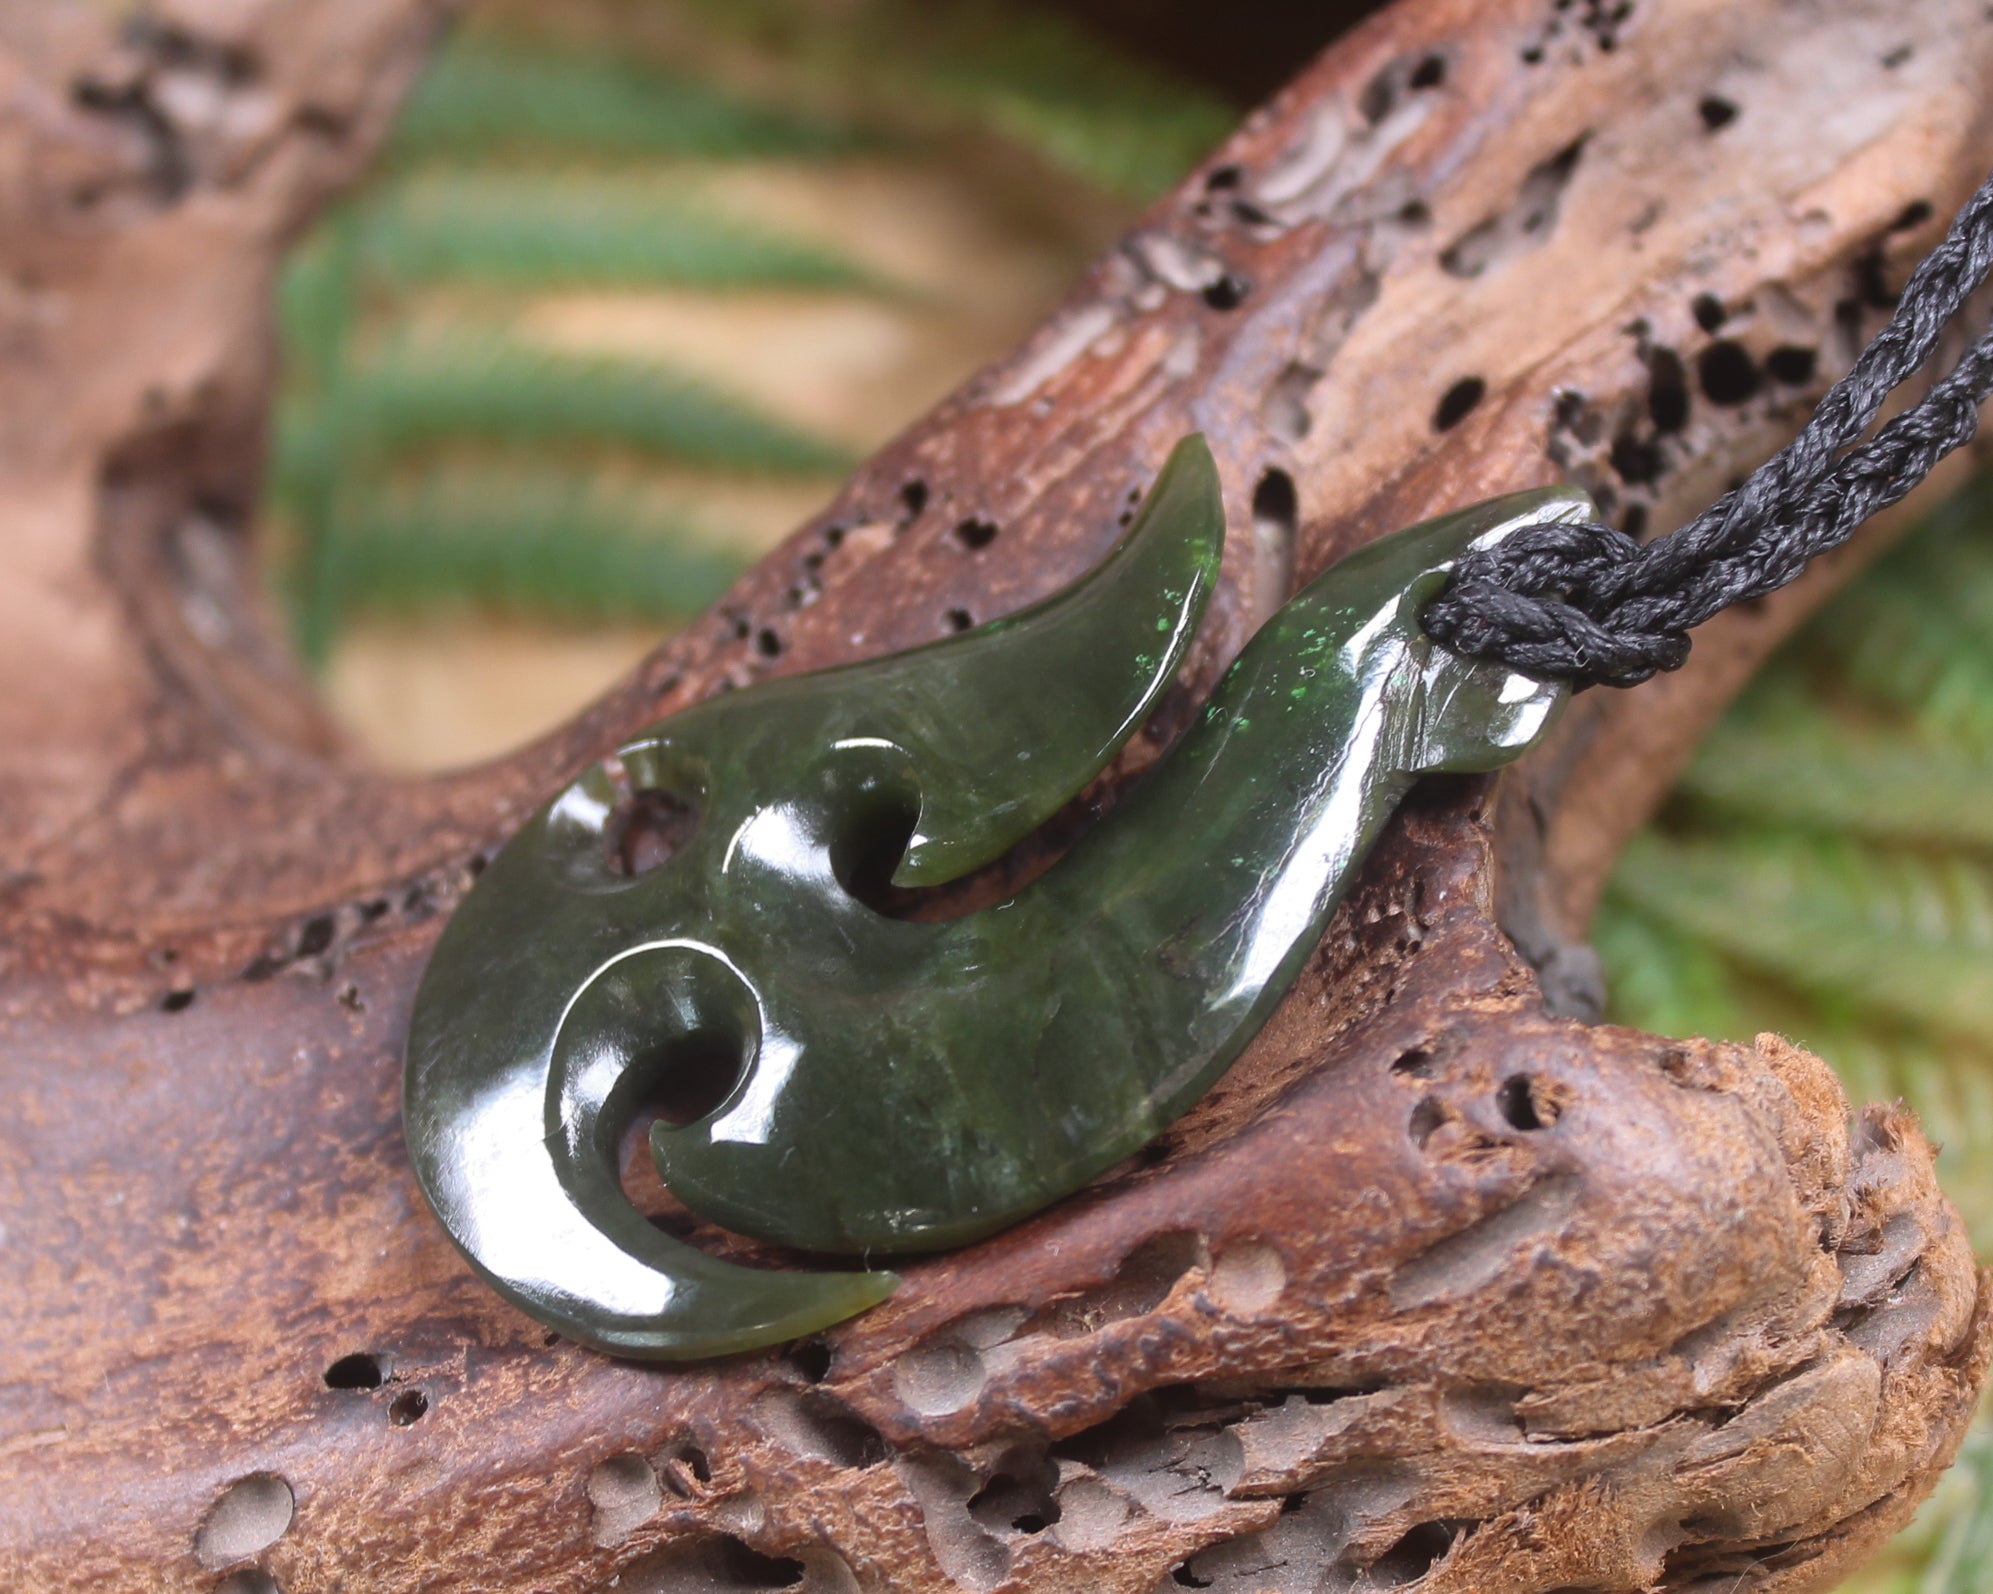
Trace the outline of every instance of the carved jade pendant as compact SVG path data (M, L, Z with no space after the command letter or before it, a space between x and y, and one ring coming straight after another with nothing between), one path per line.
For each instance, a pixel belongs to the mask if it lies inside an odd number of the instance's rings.
M616 1354L674 1360L747 1349L806 1334L876 1304L897 1282L880 1271L772 1271L724 1262L667 1236L636 1211L619 1187L615 1150L636 1106L677 1071L720 1056L738 1076L719 1104L693 1121L652 1129L658 1171L687 1207L738 1232L812 1251L870 1256L963 1244L1047 1206L1136 1150L1195 1102L1247 1045L1297 974L1386 819L1419 773L1488 770L1514 758L1547 727L1565 688L1453 654L1424 636L1416 618L1462 552L1539 522L1590 517L1593 506L1574 488L1521 493L1422 524L1352 554L1288 602L1245 647L1187 733L1066 856L1007 902L942 923L883 916L852 890L870 869L904 887L944 883L990 862L1048 818L1105 766L1176 674L1216 575L1224 528L1215 467L1201 437L1180 443L1121 544L1087 577L1036 607L932 646L704 701L655 726L617 752L626 782L686 818L667 860L640 874L615 867L616 766L594 766L538 812L492 862L443 933L416 1000L405 1063L405 1132L422 1189L472 1266L524 1310L581 1341Z

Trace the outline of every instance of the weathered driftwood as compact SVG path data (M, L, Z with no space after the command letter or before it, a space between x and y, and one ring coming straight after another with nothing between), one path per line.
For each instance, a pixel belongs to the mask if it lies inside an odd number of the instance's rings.
M368 152L440 9L417 0L173 0L118 37L115 7L16 0L0 12L0 671L1 1019L0 1582L22 1589L416 1590L1153 1589L1608 1591L1822 1588L1902 1521L1955 1445L1987 1359L1983 1288L1915 1126L1883 1107L1855 1119L1820 1063L1786 1046L1677 1043L1549 1015L1521 945L1565 1009L1594 994L1576 936L1609 855L1732 685L1809 600L1802 591L1716 628L1679 679L1582 701L1559 745L1506 786L1434 784L1413 803L1278 1018L1218 1092L1146 1158L1013 1234L911 1267L900 1298L819 1344L683 1371L627 1366L549 1340L472 1278L418 1202L397 1135L397 1063L409 996L439 922L483 854L550 788L621 733L721 686L913 643L1047 592L1093 561L1173 439L1201 427L1222 461L1233 518L1227 577L1181 711L1292 581L1366 539L1453 503L1574 476L1622 516L1670 524L1781 440L1881 313L1877 299L1993 157L1992 40L1979 1L1403 0L1316 63L1102 263L1043 332L888 449L713 613L564 731L496 766L430 782L387 781L344 757L256 616L244 545L270 373L268 280L282 242Z

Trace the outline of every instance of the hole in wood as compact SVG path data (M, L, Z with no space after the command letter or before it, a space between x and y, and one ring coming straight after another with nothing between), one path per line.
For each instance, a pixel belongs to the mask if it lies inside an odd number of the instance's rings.
M681 1539L624 1566L614 1582L622 1590L642 1590L649 1594L752 1594L797 1586L805 1581L805 1565L800 1561L763 1555L732 1535L701 1535ZM855 1586L847 1568L838 1567L840 1573L825 1585L831 1587Z
M1358 98L1358 108L1365 121L1374 126L1382 121L1389 115L1397 100L1397 64L1393 65L1378 73L1366 84Z
M1266 608L1284 601L1292 589L1299 508L1297 491L1291 474L1277 467L1268 467L1255 485L1251 503L1254 550L1253 568L1255 589Z
M1250 1315L1266 1311L1276 1303L1286 1287L1286 1269L1278 1253L1269 1246L1255 1241L1241 1241L1228 1246L1214 1261L1207 1287L1211 1299L1230 1313Z
M1091 1334L1111 1323L1154 1312L1167 1299L1182 1278L1193 1269L1208 1266L1208 1244L1202 1235L1191 1231L1170 1231L1149 1239L1126 1254L1111 1280L1048 1305L1026 1326L1024 1333L1042 1332L1066 1339Z
M1251 503L1251 513L1256 524L1290 539L1296 531L1298 518L1298 497L1292 475L1277 467L1269 467L1262 474L1255 487Z
M782 1445L795 1454L813 1457L841 1468L859 1470L874 1466L892 1457L891 1447L880 1432L841 1402L821 1390L768 1390L756 1404L755 1413L762 1426Z
M388 1417L391 1425L404 1428L412 1425L423 1417L429 1409L428 1397L420 1390L410 1389L397 1394L389 1404Z
M1657 347L1650 351L1647 361L1649 379L1648 398L1649 417L1657 432L1664 434L1678 432L1685 426L1689 416L1690 396L1686 366L1680 356L1671 348Z
M324 1384L330 1389L346 1391L379 1389L386 1379L386 1359L374 1353L357 1352L339 1358L327 1367L322 1375Z
M1516 1075L1505 1081L1497 1092L1497 1105L1504 1119L1515 1129L1526 1132L1544 1129L1556 1123L1562 1112L1561 1102L1534 1077L1529 1075Z
M1312 417L1308 403L1311 393L1323 374L1320 369L1301 362L1291 362L1269 387L1262 403L1262 414L1268 428L1277 436L1288 442L1299 442L1312 428Z
M300 930L294 954L299 959L318 956L328 950L332 942L336 928L334 918L328 914L321 914L307 921Z
M1380 1588L1400 1587L1425 1577L1452 1547L1456 1534L1446 1525L1435 1521L1416 1525L1404 1535L1372 1565L1370 1572L1373 1585Z
M1628 430L1616 435L1609 456L1609 462L1622 481L1630 485L1652 484L1665 472L1666 458L1657 441Z
M295 1506L293 1492L285 1480L271 1473L254 1473L234 1481L220 1494L197 1530L194 1542L195 1557L206 1567L218 1568L263 1551L283 1536L291 1524Z
M695 1498L703 1494L712 1477L710 1462L705 1452L697 1442L689 1438L682 1438L659 1455L658 1470L665 1484L681 1497Z
M988 1375L983 1358L973 1347L949 1340L935 1340L915 1347L900 1356L894 1364L894 1391L911 1410L923 1416L942 1416L968 1405L982 1389Z
M1456 239L1440 256L1441 268L1450 275L1471 279L1512 255L1542 242L1554 231L1561 204L1561 196L1578 166L1589 133L1571 142L1533 168L1522 183L1511 206L1486 218Z
M1786 385L1799 386L1809 383L1814 377L1817 367L1816 350L1798 345L1781 345L1770 351L1765 360L1766 371L1776 381Z
M1715 133L1735 121L1739 113L1739 108L1734 102L1717 95L1706 95L1698 103L1698 113L1706 130Z
M806 1570L800 1561L761 1554L741 1540L726 1536L721 1540L719 1561L736 1588L747 1590L770 1590L795 1586L803 1581Z
M1731 340L1723 340L1713 344L1698 357L1697 366L1698 381L1704 394L1711 402L1724 406L1740 405L1756 395L1760 387L1760 374L1749 353L1741 344Z
M1486 383L1480 376L1470 376L1461 379L1452 385L1441 398L1433 416L1433 429L1438 432L1444 432L1456 425L1477 406L1485 395Z
M834 1358L830 1347L824 1340L812 1338L797 1342L788 1352L788 1360L807 1381L813 1384L826 1380Z
M1249 280L1235 273L1226 272L1205 287L1202 292L1203 301L1214 310L1230 311L1242 304L1250 291Z
M605 1546L620 1542L657 1512L662 1502L662 1491L656 1474L644 1456L631 1451L608 1457L590 1470L585 1483L585 1492L594 1513L592 1537L596 1545Z
M1897 232L1914 230L1929 221L1935 213L1932 204L1923 198L1909 202L1891 224L1890 231Z
M966 1504L970 1516L987 1528L1000 1533L1008 1531L1027 1536L1038 1534L1060 1520L1061 1509L1053 1494L1058 1482L1058 1466L1043 1454L1020 1450L1005 1457L991 1478Z

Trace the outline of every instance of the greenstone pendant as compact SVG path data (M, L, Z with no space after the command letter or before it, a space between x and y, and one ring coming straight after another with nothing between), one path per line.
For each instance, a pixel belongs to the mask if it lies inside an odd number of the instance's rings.
M1543 733L1566 690L1451 653L1425 636L1416 618L1462 552L1533 524L1593 515L1575 488L1517 494L1422 524L1352 554L1283 606L1241 653L1188 733L1067 856L1005 903L942 923L885 917L854 891L873 872L905 887L944 883L982 867L1043 823L1106 765L1177 674L1216 575L1224 530L1216 470L1201 437L1179 444L1124 539L1099 567L1051 600L953 639L864 664L771 682L693 706L645 732L549 802L500 853L447 925L416 998L403 1085L407 1139L424 1193L477 1271L532 1316L614 1354L677 1360L753 1348L808 1333L876 1304L897 1282L884 1271L769 1271L723 1262L665 1235L632 1207L618 1184L616 1146L635 1109L675 1075L719 1055L739 1077L711 1112L651 1130L658 1171L687 1207L737 1232L811 1251L873 1256L970 1242L1055 1202L1144 1144L1199 1098L1248 1044L1295 977L1380 829L1419 773L1497 768ZM640 874L616 867L617 775L687 819L666 861Z

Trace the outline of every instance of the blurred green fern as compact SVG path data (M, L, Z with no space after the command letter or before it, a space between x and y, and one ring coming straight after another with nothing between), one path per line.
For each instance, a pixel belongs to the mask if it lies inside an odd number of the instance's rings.
M680 515L641 515L576 487L592 462L612 450L730 474L832 477L851 463L847 450L765 413L756 405L657 363L570 355L520 342L507 325L533 296L564 288L615 286L885 292L874 275L828 248L705 213L674 190L660 161L819 157L852 147L852 135L606 52L467 32L444 49L398 125L388 173L330 216L287 265L280 302L289 364L276 429L271 507L290 533L289 584L300 650L322 663L349 612L451 603L508 607L560 618L684 619L712 600L741 565ZM491 472L500 458L527 469L530 485L508 495ZM492 487L465 490L476 469Z
M707 27L767 47L775 43L815 89L868 119L887 106L898 125L923 131L988 131L1031 151L1050 167L1129 200L1157 197L1232 129L1238 112L1217 97L1109 47L1067 15L999 0L853 0L834 6L799 6L792 0L692 0Z
M884 292L889 286L831 249L713 214L684 197L682 178L587 172L494 170L427 173L390 185L367 208L361 262L372 280L399 289L446 283L543 291L549 286L675 287L741 291L776 288Z
M657 49L654 9L611 37L580 38L551 7L476 16L443 50L404 108L382 176L327 218L289 263L280 294L288 366L273 455L271 507L288 551L284 572L301 651L323 664L350 614L442 604L506 607L551 618L676 622L706 606L744 561L686 513L652 511L643 491L617 498L584 486L607 456L728 477L790 477L829 483L852 463L845 447L657 361L579 356L534 345L515 329L524 307L552 291L806 292L908 302L908 293L832 246L722 214L700 199L701 181L723 163L905 154L941 120L1028 146L1054 164L1118 192L1161 188L1230 123L1224 107L1110 53L1064 21L1029 11L861 0L830 17L784 7L783 26L756 45L758 94L736 93L707 75L713 44L737 51L769 17L744 0L675 33L692 66Z
M489 328L457 329L441 337L401 339L353 364L316 418L373 463L457 443L494 449L617 447L717 469L776 474L827 474L849 466L848 451L774 420L746 402L650 362L559 353L533 348Z
M1055 166L1131 198L1146 199L1161 193L1229 131L1237 117L1215 97L1200 95L1102 47L1063 18L1008 6L926 7L906 59L908 92L923 92L939 110L972 123L980 122L1035 151ZM906 7L888 11L897 27L910 18Z
M852 130L748 101L692 75L633 56L628 50L467 29L442 50L404 105L391 148L391 157L405 163L482 162L495 155L544 161L575 157L630 160L821 156L847 149L856 141Z
M445 591L482 608L559 622L681 620L693 617L716 600L739 573L738 556L677 514L652 511L635 493L606 491L591 475L550 468L487 468L428 476L411 489L386 492L358 507L351 530L334 545L338 567L331 578L353 603L374 612L422 613Z

